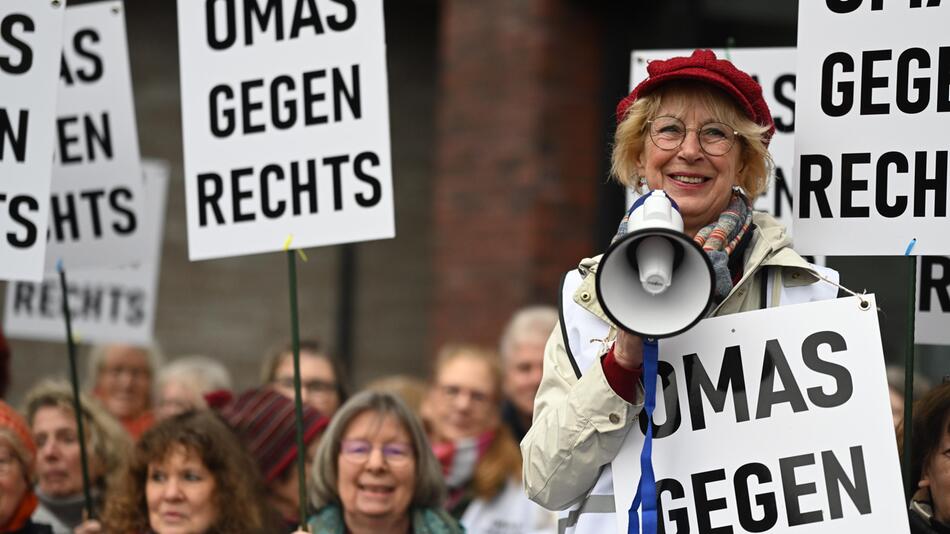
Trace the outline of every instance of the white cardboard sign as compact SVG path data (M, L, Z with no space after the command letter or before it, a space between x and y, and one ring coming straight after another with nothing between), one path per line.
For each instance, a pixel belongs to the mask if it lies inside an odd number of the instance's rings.
M93 269L67 272L68 291L73 331L81 343L125 343L143 346L152 344L157 302L166 195L169 173L167 165L156 161L144 161L142 166L145 177L146 214L140 231L147 246L147 251L138 265L121 268ZM17 282L8 284L5 298L4 330L9 337L61 342L65 337L65 327L62 312L62 293L58 275L51 275L39 283Z
M0 122L0 279L38 280L42 277L46 245L52 161L55 139L54 127L57 77L59 71L64 12L64 3L39 0L4 0L0 5Z
M950 254L948 203L948 157L947 134L950 126L950 2L832 0L799 2L797 122L795 188L796 205L794 227L796 250L808 254L853 255L901 255L914 237L917 241L913 253L921 255Z
M874 298L868 295L871 306L864 311L855 297L775 308L709 319L679 337L661 340L653 464L658 484L660 520L666 525L666 532L757 532L804 532L820 534L908 533L908 526ZM640 476L639 459L644 437L640 425L632 428L612 466L619 532L627 532L627 513Z
M197 260L281 250L290 235L296 248L387 238L395 236L389 134L387 75L382 0L275 0L268 2L245 0L178 0L178 9L185 176L190 260Z
M763 87L764 94L776 124L776 131L769 147L776 165L776 172L770 179L769 190L756 201L755 208L770 213L791 231L793 222L793 203L792 170L794 166L795 86L796 75L795 48L787 47L775 48L732 48L727 52L721 49L714 50L718 57L727 57L741 69L755 77ZM944 267L946 259L941 257L921 257L919 263L920 273L917 280L922 284L918 300L918 313L916 321L916 339L918 343L950 345L950 330L946 327L950 322L950 267ZM631 89L647 76L646 65L651 60L690 55L693 50L683 49L636 51L632 53L631 74ZM632 204L633 198L628 198L628 205ZM817 263L824 263L820 257Z
M46 257L47 272L54 271L57 261L62 260L66 270L127 265L141 261L146 252L142 237L143 185L130 73L123 4L120 0L69 7L66 11L62 66L57 104L55 165L53 171L49 242Z
M944 256L923 256L918 259L918 296L917 300L918 310L915 322L915 342L921 344L950 345L950 257Z
M793 158L795 118L795 47L775 47L770 48L747 48L713 49L717 57L730 60L740 69L757 79L763 89L763 94L775 121L776 131L769 145L776 167L773 175L769 177L769 186L766 192L755 201L755 209L770 213L789 229L792 221L792 201L791 178ZM691 55L693 49L671 49L665 50L633 51L632 56L630 90L647 77L647 65L649 61Z

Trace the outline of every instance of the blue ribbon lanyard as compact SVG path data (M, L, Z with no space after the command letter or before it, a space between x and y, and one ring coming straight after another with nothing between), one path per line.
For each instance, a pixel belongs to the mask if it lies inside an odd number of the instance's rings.
M641 475L633 501L628 511L628 534L641 534L638 510L642 505L642 534L657 534L657 501L656 482L652 462L653 414L656 403L656 387L658 371L658 342L654 339L646 338L643 342L643 380L645 388L645 398L644 413L647 420L647 429L640 458Z

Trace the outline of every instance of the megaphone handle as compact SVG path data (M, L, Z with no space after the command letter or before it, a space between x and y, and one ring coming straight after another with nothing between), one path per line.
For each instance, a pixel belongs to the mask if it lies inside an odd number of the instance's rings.
M642 534L657 534L657 506L656 483L652 463L653 414L656 404L656 387L658 371L658 344L656 340L651 338L643 338L643 376L645 393L644 414L647 419L647 428L640 458L641 475L634 498L628 513L628 534L641 534L640 527L640 521L637 510L642 507Z

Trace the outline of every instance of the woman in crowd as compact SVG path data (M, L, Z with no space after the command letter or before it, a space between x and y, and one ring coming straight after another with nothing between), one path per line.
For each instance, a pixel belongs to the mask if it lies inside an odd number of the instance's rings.
M504 366L504 391L506 399L502 408L502 418L511 431L516 441L521 441L530 427L533 418L534 400L541 381L544 351L547 339L558 320L557 308L539 305L526 307L518 310L509 320L503 331L500 342L500 353Z
M36 521L50 524L56 534L70 533L82 522L85 505L81 467L81 454L71 386L65 382L44 380L26 394L25 411L37 449L36 471L37 475L36 493L39 499L39 506L33 516ZM127 464L131 449L131 440L121 426L96 403L82 394L80 401L91 485L91 493L96 509L101 507L108 484Z
M114 489L110 488L101 522L88 522L84 534L104 532L119 534L170 534L174 533L203 534L271 534L276 531L267 521L256 467L234 434L218 416L209 411L192 411L162 421L142 435L134 450L130 467Z
M221 414L229 425L234 429L256 462L264 479L267 501L273 512L282 519L282 527L275 532L292 532L300 525L300 514L299 472L297 466L296 422L294 402L268 387L244 392L221 410ZM329 418L321 415L308 405L303 405L302 418L303 439L307 466L311 465L322 434L329 422Z
M772 164L767 147L774 129L773 119L756 80L707 50L697 50L690 56L649 63L647 78L619 103L611 171L621 184L643 190L662 190L678 204L687 234L707 252L715 271L715 306L710 315L722 315L766 307L836 297L837 287L819 280L818 270L794 252L784 228L768 214L753 213L751 201L764 190ZM562 325L553 332L546 349L543 380L536 399L533 425L522 442L525 484L531 498L551 509L573 508L573 512L563 515L566 531L588 533L615 529L612 477L607 467L617 454L642 405L642 339L618 329L609 322L598 301L595 280L599 258L583 260L578 269L569 274L562 289ZM626 218L621 223L617 239L626 232Z
M231 375L223 364L213 359L201 355L178 358L161 368L156 379L156 416L159 420L191 410L208 408L205 395L213 392L231 390Z
M918 489L911 498L909 517L912 534L943 534L950 533L950 383L945 383L932 390L914 403L912 423L912 445L910 467L911 480L918 481ZM904 449L903 430L902 426L897 429L902 459Z
M365 391L348 400L332 420L319 446L313 468L314 489L312 499L319 512L309 521L311 534L455 534L463 532L456 522L442 510L444 487L438 463L431 451L420 423L399 398L390 393Z
M325 416L332 417L341 404L346 401L348 394L343 368L339 361L325 352L317 340L300 340L300 365L301 387L303 400ZM289 398L294 398L293 370L293 345L286 344L274 351L266 358L262 367L262 385L271 385L279 392Z
M53 530L47 525L34 523L30 517L37 505L37 499L32 490L33 468L36 449L25 421L7 404L0 399L0 533L27 534L50 534Z
M525 497L520 480L521 458L517 444L500 418L502 383L502 367L499 357L492 351L471 345L449 345L440 351L435 364L429 394L423 409L434 451L442 466L448 490L447 510L470 532L505 532L514 534L538 531L553 531L554 517Z
M89 356L87 377L91 382L91 390L94 397L102 404L106 411L116 418L134 439L151 426L155 422L152 410L153 382L157 371L162 365L162 356L156 347L141 347L129 345L114 344L94 347Z

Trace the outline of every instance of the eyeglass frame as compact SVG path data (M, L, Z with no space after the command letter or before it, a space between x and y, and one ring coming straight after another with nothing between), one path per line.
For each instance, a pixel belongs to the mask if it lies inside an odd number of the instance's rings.
M100 376L104 375L116 379L124 375L128 375L134 380L150 380L152 375L152 370L148 367L122 365L105 365L100 368L99 372Z
M438 384L436 388L439 394L453 401L464 394L467 395L471 403L477 405L489 405L495 400L494 395L482 391L453 384Z
M664 115L645 121L648 135L655 146L661 150L668 151L673 151L680 148L691 131L696 132L698 144L703 153L707 155L716 157L728 154L735 145L737 140L742 137L742 134L729 124L717 120L709 121L696 128L688 128L683 120L671 115ZM652 126L656 121L665 118L673 119L683 125L684 134L677 145L670 148L666 148L657 143ZM708 151L704 143L700 134L701 130L711 124L719 124L726 127L726 131L730 131L733 135L732 140L726 150L718 154Z
M367 463L372 453L377 447L367 440L361 439L353 439L351 440L341 440L339 452L339 456L355 465L361 465ZM384 461L389 465L394 466L404 466L409 464L410 460L415 459L415 448L410 444L391 442L380 445L379 448ZM352 452L347 452L347 444L358 444L356 443L368 445L369 449L362 458ZM387 448L391 449L395 446L400 449L404 447L407 454L400 456L387 455Z
M314 380L301 380L301 390L306 392L311 395L321 395L338 394L338 383L315 378ZM294 390L294 379L291 375L290 377L282 377L276 378L271 382L275 385L290 390Z

